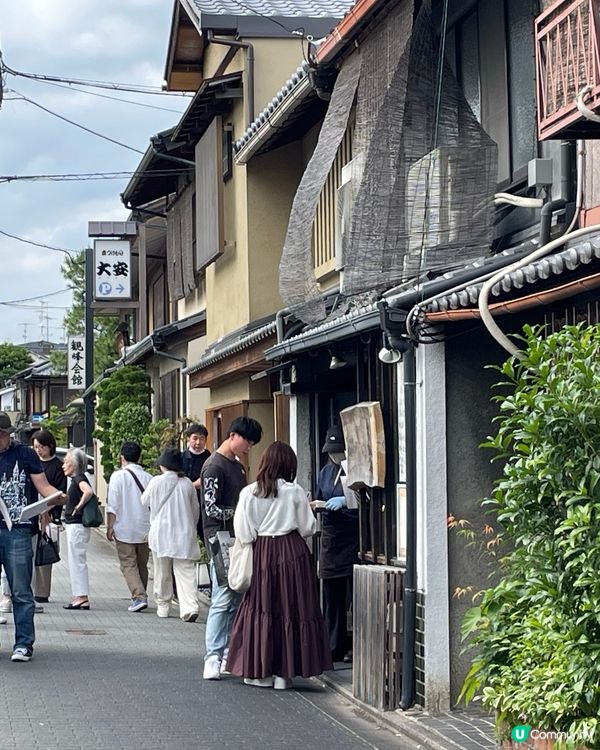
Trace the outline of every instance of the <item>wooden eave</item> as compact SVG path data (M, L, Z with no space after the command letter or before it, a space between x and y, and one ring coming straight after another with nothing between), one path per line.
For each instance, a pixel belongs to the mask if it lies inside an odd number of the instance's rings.
M265 351L276 343L276 336L270 336L242 350L220 360L190 375L190 388L211 387L217 385L262 371L271 365L265 358Z
M204 48L204 41L203 37L191 20L185 9L180 2L176 2L173 13L167 58L164 76L166 83L166 91L196 91L203 81L202 70L202 64Z

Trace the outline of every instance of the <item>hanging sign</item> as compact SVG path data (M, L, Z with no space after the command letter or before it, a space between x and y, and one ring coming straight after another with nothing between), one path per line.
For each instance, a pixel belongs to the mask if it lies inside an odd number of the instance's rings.
M103 300L119 299L126 300L131 299L131 248L128 240L103 240L95 239L94 244L94 261L95 297L96 301Z
M68 377L68 383L67 388L70 390L81 390L84 388L85 370L85 336L70 336L68 339L67 359Z

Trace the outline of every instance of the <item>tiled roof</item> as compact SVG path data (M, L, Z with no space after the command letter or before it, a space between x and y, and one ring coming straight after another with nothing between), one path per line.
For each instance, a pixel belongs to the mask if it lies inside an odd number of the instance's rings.
M246 334L238 333L231 334L222 340L218 341L205 352L197 363L183 370L183 374L193 374L215 363L249 347L256 343L273 335L276 331L276 324L274 320L257 328Z
M193 0L193 4L200 14L245 16L250 15L286 17L338 18L343 16L353 3L345 0L245 0L238 2L234 0Z
M492 288L492 297L497 297L541 281L573 271L600 259L600 234L594 234L586 241L582 241L531 263L516 271L508 272L501 281ZM307 327L301 332L269 348L266 352L266 358L270 360L290 354L297 353L316 346L320 346L379 326L379 314L376 302L355 306L352 311L312 327ZM482 276L489 273L492 265L500 256L505 259L507 267L526 252L532 252L537 248L529 242L516 247L508 249L496 256L487 256L459 269L455 269L419 287L409 285L396 295L387 297L389 306L410 309L417 301L417 294L427 297L427 287L445 280L449 288L459 284L466 271L479 270ZM457 292L440 293L430 302L422 305L426 313L431 313L476 306L480 289L484 282L471 284Z
M491 290L491 297L497 297L531 284L549 279L553 276L559 276L566 272L575 270L600 258L600 235L593 235L589 240L578 243L559 252L553 253L529 264L520 269L508 273ZM423 308L428 312L441 312L476 306L478 301L479 293L483 283L469 285L461 291L439 296Z
M243 134L234 144L235 150L238 151L249 142L262 126L268 123L272 115L289 100L292 93L298 89L301 83L308 80L308 75L309 65L305 61L291 76L264 109L258 115Z

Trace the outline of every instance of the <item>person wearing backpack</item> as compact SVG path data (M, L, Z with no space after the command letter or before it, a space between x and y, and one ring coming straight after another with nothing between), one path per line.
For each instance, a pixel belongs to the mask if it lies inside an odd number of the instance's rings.
M149 550L148 535L150 524L150 511L141 502L141 496L152 477L139 464L142 448L135 442L124 442L121 448L120 457L121 468L113 473L109 482L107 505L107 526L106 535L109 542L114 540L121 570L131 594L131 603L128 607L128 611L134 613L146 609L148 605L147 591Z

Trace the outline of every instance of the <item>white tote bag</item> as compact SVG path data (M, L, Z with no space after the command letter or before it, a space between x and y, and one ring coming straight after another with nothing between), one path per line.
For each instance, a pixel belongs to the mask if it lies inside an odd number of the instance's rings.
M253 544L243 544L236 538L234 543L229 552L230 560L228 574L228 584L231 589L240 593L244 593L250 588L252 576L253 562Z

